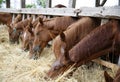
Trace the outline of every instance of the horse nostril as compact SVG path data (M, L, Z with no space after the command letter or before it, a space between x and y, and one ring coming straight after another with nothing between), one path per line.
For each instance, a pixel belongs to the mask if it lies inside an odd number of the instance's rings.
M34 53L35 52L39 51L40 47L39 46L35 46L33 49Z

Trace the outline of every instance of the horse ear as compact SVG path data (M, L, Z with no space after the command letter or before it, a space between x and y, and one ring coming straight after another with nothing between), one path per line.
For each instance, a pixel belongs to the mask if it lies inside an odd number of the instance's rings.
M65 35L62 31L62 33L60 33L60 39L65 42Z
M30 21L28 24L30 28L33 27L32 23Z
M114 79L105 71L104 73L105 81L108 82L113 82Z
M43 24L43 20L40 16L39 18L39 22L42 26Z

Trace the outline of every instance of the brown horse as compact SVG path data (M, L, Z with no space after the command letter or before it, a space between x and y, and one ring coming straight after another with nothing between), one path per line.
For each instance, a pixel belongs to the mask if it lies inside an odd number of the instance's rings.
M11 38L10 39L11 42L14 43L16 42L19 43L19 39L22 34L24 29L29 23L30 22L32 22L32 16L30 19L26 19L15 24L14 25L13 29L10 33Z
M18 14L14 20L13 24L12 21L8 29L9 36L9 40L12 44L12 34L14 25L22 20L22 18L21 14Z
M5 24L8 26L10 26L10 24L12 21L12 14L8 13L1 13L0 11L0 23Z
M80 19L76 22L69 26L67 30L63 33L59 34L61 35L57 37L54 41L53 46L53 50L56 57L56 61L53 64L51 69L50 70L48 74L49 77L54 77L64 72L66 67L68 66L69 68L68 63L71 64L70 60L68 56L69 56L68 51L84 37L94 29L96 29L94 28L100 25L100 20L98 19L86 17L84 17Z
M69 51L69 56L72 61L78 63L76 62L80 63L81 62L90 60L98 57L105 54L102 53L108 53L108 51L113 51L117 53L120 53L120 49L119 51L120 47L120 22L117 20L110 20L109 22L99 27L94 30L88 35L84 38L75 46Z
M29 23L24 29L22 39L23 37L22 45L22 49L25 51L31 49L32 48L31 44L32 45L34 40L34 36L33 27L31 23Z
M47 45L49 41L56 37L59 33L65 30L66 30L67 27L74 22L78 20L78 18L66 17L55 17L57 18L52 18L48 20L44 20L44 21L41 19L39 19L39 22L35 29L34 36L35 34L35 37L33 45L33 53L34 51L33 56L36 58L38 58L46 45Z
M120 82L120 67L119 70L118 70L116 75L114 79L105 71L104 73L105 81L108 82Z

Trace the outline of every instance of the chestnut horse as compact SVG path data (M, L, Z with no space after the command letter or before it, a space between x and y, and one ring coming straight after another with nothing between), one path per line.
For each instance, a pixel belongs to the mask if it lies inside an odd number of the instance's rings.
M63 33L59 34L61 35L57 37L56 38L54 41L53 46L53 50L56 57L56 61L53 63L52 67L49 72L48 75L50 77L54 77L64 72L64 68L67 66L67 62L68 64L70 60L68 56L68 51L76 44L81 40L96 27L100 25L100 20L98 19L86 17L84 17L80 19L76 22L69 26L67 30Z
M8 29L9 36L9 40L12 44L12 34L14 25L22 20L22 18L21 14L18 14L14 20L12 24L12 21Z
M26 19L15 24L14 25L13 30L10 32L11 36L10 41L13 43L17 42L18 43L19 43L19 39L22 34L24 29L29 23L30 21L31 23L33 18L31 17L30 19Z
M105 81L108 82L120 82L120 68L119 68L114 79L105 71L104 73Z
M78 20L78 18L69 17L65 16L67 17L60 17L52 18L48 20L47 19L43 21L40 17L38 25L35 27L34 37L35 36L34 42L33 45L33 52L34 52L32 56L33 58L37 59L40 55L44 48L48 43L50 41L56 37L59 33L65 30L66 30L67 27L74 22Z
M29 50L33 47L32 46L34 40L34 36L33 27L31 23L29 23L24 29L22 38L23 38L22 44L22 48L24 51Z
M12 22L12 14L8 13L4 13L0 12L0 23L5 24L9 27L11 22Z
M80 62L84 61L82 60L87 61L86 58L89 60L89 59L93 59L98 57L105 54L101 54L103 53L107 53L109 51L113 51L117 53L117 54L120 53L120 49L119 51L120 47L120 22L117 20L110 20L109 22L99 27L94 30L88 35L84 38L75 46L69 51L69 55L70 59L74 62Z

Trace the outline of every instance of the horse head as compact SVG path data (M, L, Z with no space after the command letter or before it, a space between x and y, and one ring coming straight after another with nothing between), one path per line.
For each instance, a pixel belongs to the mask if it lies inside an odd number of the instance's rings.
M44 48L44 46L45 48L47 44L51 39L49 32L51 32L47 29L46 28L42 19L40 17L39 22L35 28L34 30L34 34L35 38L34 36L33 48L34 56L38 56L36 57L38 58Z
M65 34L63 33L62 33L55 39L53 47L53 50L56 57L56 60L53 64L51 68L48 73L48 76L52 78L53 78L58 75L63 73L66 69L68 69L71 64L72 64L74 63L70 62L68 55L68 50L66 40Z
M30 43L31 45L33 42L32 37L34 37L33 28L32 24L31 23L30 21L29 24L24 28L23 33L23 37L22 35L23 40L22 44L23 43L22 49L25 50L23 51L29 50Z

